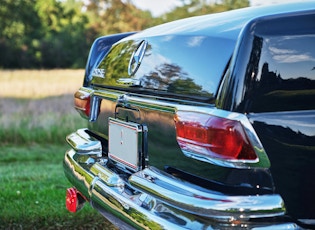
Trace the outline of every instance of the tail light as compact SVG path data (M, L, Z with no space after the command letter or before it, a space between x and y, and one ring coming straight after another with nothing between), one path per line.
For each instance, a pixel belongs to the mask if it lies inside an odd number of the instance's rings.
M99 111L99 98L93 96L93 90L87 90L89 89L83 90L86 88L82 88L76 92L74 96L74 106L81 116L91 121L95 121L98 115Z
M75 108L80 114L81 115L86 118L89 118L91 109L91 97L90 93L84 91L80 91L80 90L76 92L74 96L74 102Z
M85 202L85 199L79 193L76 188L68 188L66 192L66 207L69 212L76 212L82 208Z
M238 121L200 113L192 112L185 112L181 111L176 113L175 119L177 138L178 143L183 151L187 154L193 154L202 157L206 156L207 157L223 160L236 161L253 161L257 160L257 156L247 136L241 123Z

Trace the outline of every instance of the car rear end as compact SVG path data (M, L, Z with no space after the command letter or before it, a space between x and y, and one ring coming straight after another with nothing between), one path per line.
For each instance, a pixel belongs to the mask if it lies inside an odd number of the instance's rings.
M282 197L277 190L270 166L270 158L263 142L255 114L250 114L228 106L229 100L224 91L230 87L237 87L237 83L228 81L231 68L235 62L231 58L235 48L239 34L249 20L258 14L265 14L266 10L244 10L184 20L160 26L135 34L126 34L100 38L93 45L87 66L84 84L75 94L75 107L84 119L88 120L88 126L71 134L66 139L72 148L65 154L64 165L65 174L74 187L67 191L67 206L69 211L78 211L86 200L119 228L154 229L203 229L239 227L280 229L299 228L295 220L286 216L287 211ZM234 22L226 23L229 17L235 18Z

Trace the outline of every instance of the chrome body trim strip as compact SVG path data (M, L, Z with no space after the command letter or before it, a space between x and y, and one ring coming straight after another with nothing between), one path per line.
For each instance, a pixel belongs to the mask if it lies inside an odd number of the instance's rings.
M146 96L134 94L125 94L103 89L95 91L94 95L100 98L117 101L117 103L123 106L127 106L163 111L175 114L178 112L191 112L211 115L236 121L241 123L258 158L254 160L235 160L215 158L216 157L198 154L191 151L182 150L182 153L186 156L201 161L225 167L238 168L252 168L257 167L266 168L270 168L270 162L265 150L249 120L245 114L242 114L218 109L212 105L200 103L196 103L185 101L180 101L173 99L165 100L165 98L161 98L150 96Z

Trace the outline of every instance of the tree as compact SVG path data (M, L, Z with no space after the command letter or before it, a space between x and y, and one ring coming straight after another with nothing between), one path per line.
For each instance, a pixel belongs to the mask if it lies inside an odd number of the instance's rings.
M85 34L87 22L87 17L81 12L82 2L73 0L62 1L50 0L3 0L0 7L0 46L2 54L0 58L0 66L6 68L56 68L83 67L88 53L89 45L92 41L87 41Z
M42 31L44 31L40 47L41 67L50 68L56 68L83 67L88 54L89 45L92 41L87 40L85 32L88 21L87 16L81 12L82 2L78 2L74 0L69 0L62 2L51 0L37 0L36 6L35 6L42 23Z
M206 0L183 0L183 5L174 9L174 11L154 19L149 11L143 11L139 9L133 4L131 0L91 0L87 1L83 0L2 0L0 6L0 47L1 51L0 64L0 68L80 68L84 67L90 46L97 37L110 34L132 31L139 31L157 24L196 15L218 12L248 6L249 0Z
M214 1L208 0L192 0L188 1L186 0L182 0L183 4L183 5L176 8L173 11L162 16L158 20L159 23L171 21L182 18L185 18L195 16L208 14L221 12L250 6L249 5L249 0L218 0Z
M152 25L150 23L152 16L149 11L143 11L139 9L129 1L113 0L91 0L85 4L87 14L89 18L89 27L92 28L96 36L119 33L123 32L138 31L142 30Z
M29 54L35 51L28 45L33 43L32 42L40 37L39 31L34 29L40 25L39 19L33 7L35 1L31 0L27 1L19 0L2 0L0 8L0 47L1 49L0 66L8 67L11 68L22 67L22 63L26 67L31 65L35 58L28 58Z

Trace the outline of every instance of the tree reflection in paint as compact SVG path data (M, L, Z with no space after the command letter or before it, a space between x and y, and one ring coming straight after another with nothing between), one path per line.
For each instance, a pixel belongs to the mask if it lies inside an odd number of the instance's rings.
M178 93L190 95L196 95L201 94L204 96L212 96L212 95L203 90L201 86L195 83L193 79L189 77L187 73L183 71L181 67L175 64L165 63L155 68L156 69L148 74L143 76L141 80L141 83L144 88L153 88L153 89L165 91L169 93L173 93L177 94Z

